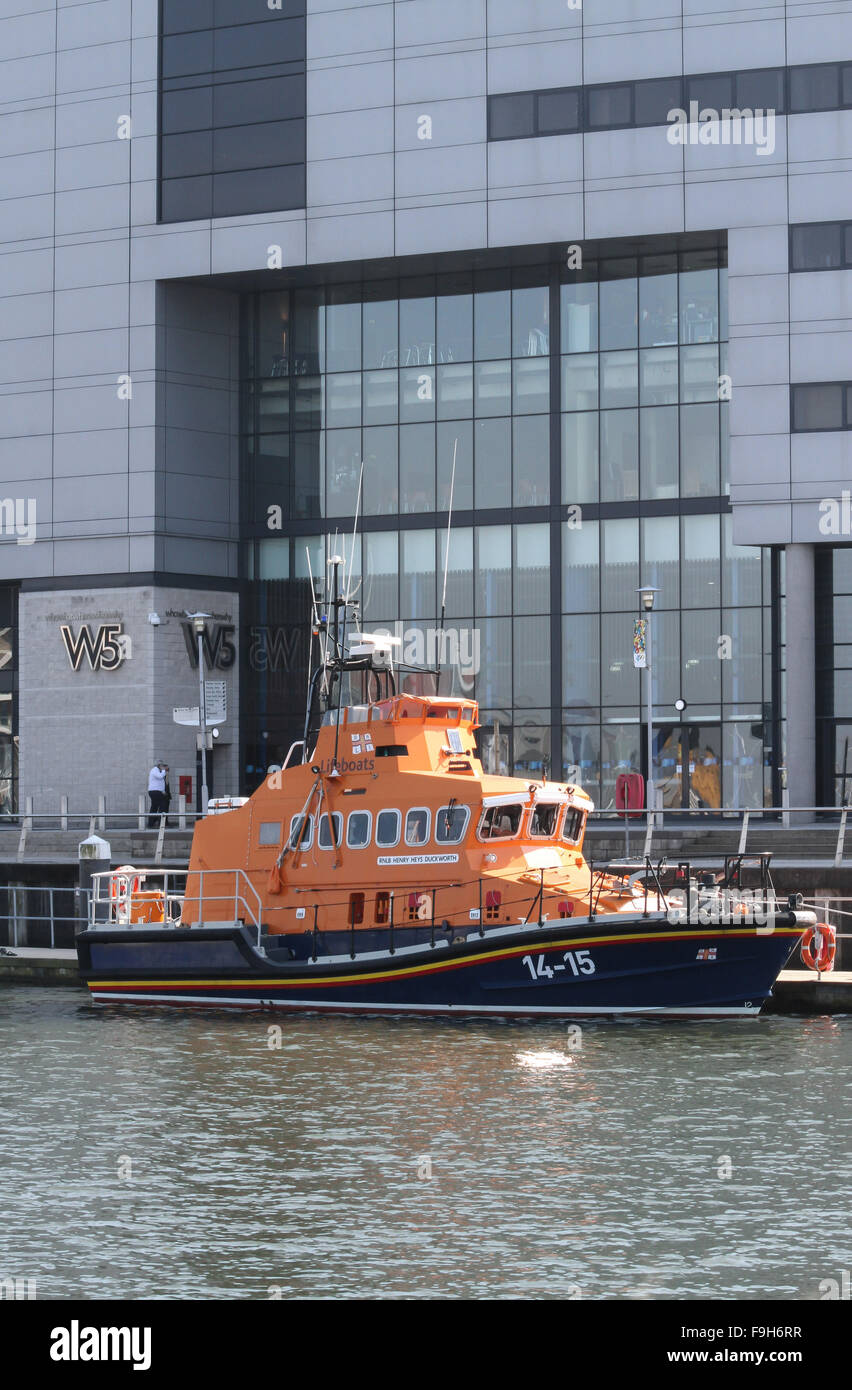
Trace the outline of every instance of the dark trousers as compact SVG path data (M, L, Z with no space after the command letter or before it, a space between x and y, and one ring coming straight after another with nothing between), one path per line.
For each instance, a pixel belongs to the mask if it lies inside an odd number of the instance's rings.
M148 828L154 828L158 823L158 819L159 815L165 813L167 807L165 793L158 791L149 791L150 808L147 820Z

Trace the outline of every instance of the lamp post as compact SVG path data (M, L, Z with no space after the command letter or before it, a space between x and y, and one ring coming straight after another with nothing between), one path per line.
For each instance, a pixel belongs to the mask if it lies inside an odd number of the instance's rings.
M658 589L652 586L643 586L637 589L646 622L646 636L645 640L646 658L645 664L646 672L647 724L647 777L646 786L647 820L649 827L652 823L652 812L655 808L655 788L653 770L653 702L652 679L652 629L651 616Z
M207 768L206 753L206 695L203 653L203 643L206 621L211 615L205 612L186 613L192 622L197 641L199 682L199 758L200 776L196 801L196 808L203 815L207 815L208 805Z

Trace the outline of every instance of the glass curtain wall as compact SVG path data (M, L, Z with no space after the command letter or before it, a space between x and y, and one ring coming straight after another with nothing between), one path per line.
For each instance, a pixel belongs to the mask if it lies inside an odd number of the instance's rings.
M613 804L616 773L644 766L639 677L631 662L637 584L651 582L660 589L654 632L658 776L669 762L667 800L693 794L682 786L684 762L711 768L696 780L732 804L763 804L763 674L768 594L759 553L732 547L727 501L726 280L723 251L612 256L571 271L557 264L263 293L245 301L243 412L249 635L245 688L247 780L286 753L303 707L310 577L322 578L331 554L345 554L347 579L368 628L387 628L399 636L404 666L443 668L441 691L472 693L481 705L481 753L493 770L570 775L604 806ZM409 689L435 688L430 677L408 669L401 681ZM442 651L437 629L446 563L447 617ZM674 700L687 700L689 727L673 726ZM453 526L448 561L446 523L452 494Z
M10 586L0 586L0 822L17 814L18 804L17 670L17 590Z

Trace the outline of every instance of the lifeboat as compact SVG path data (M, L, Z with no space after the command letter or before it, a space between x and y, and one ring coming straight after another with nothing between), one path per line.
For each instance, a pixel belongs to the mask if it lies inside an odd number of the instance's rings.
M369 1014L516 1018L755 1016L813 915L771 902L771 929L753 914L714 895L712 911L676 902L651 866L633 873L591 865L582 849L592 802L581 786L495 775L484 769L477 750L478 709L474 699L397 692L392 644L380 636L356 633L346 644L347 603L334 596L332 623L314 611L312 654L316 651L303 737L251 797L217 808L197 823L185 872L123 869L118 893L114 874L96 875L90 925L76 940L82 976L96 1002Z

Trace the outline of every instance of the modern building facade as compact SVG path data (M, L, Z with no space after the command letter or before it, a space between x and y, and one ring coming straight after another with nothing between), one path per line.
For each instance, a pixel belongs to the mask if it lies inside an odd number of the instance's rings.
M23 805L132 808L156 756L178 777L195 778L195 737L172 710L197 703L197 657L187 613L208 613L203 660L228 701L212 758L214 792L248 791L302 732L312 588L338 554L365 628L394 631L406 667L443 665L442 691L472 692L480 702L482 753L493 768L570 777L611 806L619 771L646 768L643 676L632 660L638 586L653 587L654 776L666 805L773 805L836 804L852 773L852 82L852 5L818 2L720 10L668 0L461 0L96 0L82 4L0 0L0 755L0 815ZM406 670L408 687L427 690L430 677Z

